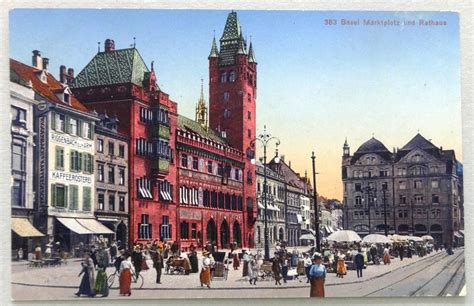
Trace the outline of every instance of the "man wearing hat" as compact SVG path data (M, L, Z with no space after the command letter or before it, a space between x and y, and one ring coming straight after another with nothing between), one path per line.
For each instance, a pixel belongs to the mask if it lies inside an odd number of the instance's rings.
M322 262L322 257L320 253L316 253L313 257L313 264L310 269L309 274L310 279L311 283L310 297L324 297L325 295L324 290L324 286L326 274L326 269Z

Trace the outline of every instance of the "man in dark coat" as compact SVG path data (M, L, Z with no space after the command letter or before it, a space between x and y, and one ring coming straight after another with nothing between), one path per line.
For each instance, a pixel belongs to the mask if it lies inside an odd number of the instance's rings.
M361 249L359 249L357 254L355 255L353 260L356 267L357 273L357 278L362 277L362 271L364 267L364 257L362 254L362 253Z
M141 270L143 257L141 251L141 249L139 245L136 245L133 250L132 254L131 255L131 259L135 269L135 274L138 278L138 276Z
M158 250L154 250L152 253L153 266L155 269L157 274L156 278L156 282L157 284L161 284L161 278L162 270L164 266L163 258L161 254Z

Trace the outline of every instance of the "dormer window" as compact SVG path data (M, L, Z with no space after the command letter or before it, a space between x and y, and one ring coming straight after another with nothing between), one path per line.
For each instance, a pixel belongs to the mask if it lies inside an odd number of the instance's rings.
M69 104L70 102L70 94L66 93L64 93L64 102Z
M43 70L41 70L36 72L36 75L41 82L47 84L47 76L45 71Z

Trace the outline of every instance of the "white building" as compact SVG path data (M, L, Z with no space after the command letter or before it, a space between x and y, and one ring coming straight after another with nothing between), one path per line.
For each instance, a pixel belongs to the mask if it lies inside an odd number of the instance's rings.
M21 247L24 255L22 259L27 258L27 253L33 251L35 239L45 236L35 228L33 224L34 220L34 198L35 198L33 186L34 138L33 126L34 118L34 109L38 102L34 100L35 94L31 87L31 83L21 79L18 74L12 71L10 78L10 103L11 125L11 194L12 216L12 258L17 258L18 251Z
M95 220L93 208L95 190L94 167L94 126L97 116L92 113L73 96L67 84L58 82L47 69L49 60L41 57L39 51L34 50L33 55L33 67L11 60L11 68L24 82L31 83L32 88L35 92L35 100L39 102L35 115L36 148L35 153L35 184L37 212L36 222L40 230L48 235L48 240L42 242L58 242L62 251L70 251L81 242L87 242L98 234L112 232Z

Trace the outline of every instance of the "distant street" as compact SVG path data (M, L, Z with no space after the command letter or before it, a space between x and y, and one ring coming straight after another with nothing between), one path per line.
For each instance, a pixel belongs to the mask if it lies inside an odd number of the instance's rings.
M368 266L362 279L357 279L355 271L350 270L343 279L336 278L335 274L329 273L326 282L326 297L371 296L434 296L459 295L465 284L464 271L464 249L456 249L454 255L448 256L443 250L421 258L404 259L401 263L398 258L393 259L391 265ZM275 286L273 281L259 281L256 286L251 286L241 275L241 268L236 272L230 267L228 280L216 279L212 282L212 289L200 287L198 274L182 275L163 275L161 286L154 283L155 271L151 269L143 273L145 280L143 288L133 290L132 298L178 298L183 296L197 298L287 297L309 297L309 285L305 283L305 279L300 280L291 280L280 286ZM71 261L65 266L54 268L28 268L22 263L15 263L12 269L12 294L14 299L44 300L49 299L89 299L87 298L77 298L73 295L81 279L76 276L80 270L80 265L78 261ZM117 288L113 287L107 299L128 299L119 296ZM108 274L113 273L113 268L109 268ZM292 269L290 275L296 272Z

